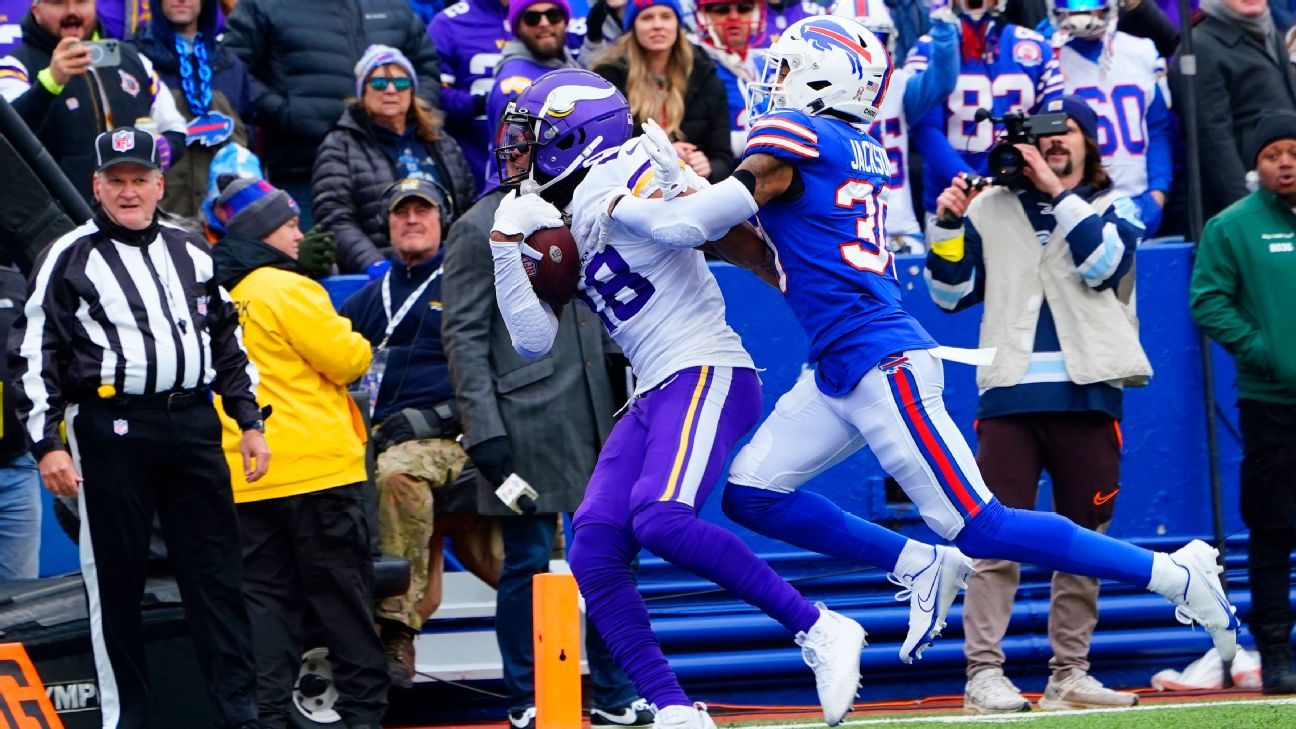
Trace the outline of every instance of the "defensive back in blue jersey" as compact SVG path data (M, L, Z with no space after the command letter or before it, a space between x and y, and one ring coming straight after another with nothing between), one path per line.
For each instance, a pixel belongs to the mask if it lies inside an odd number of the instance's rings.
M841 396L850 391L866 371L893 353L936 346L927 332L901 308L901 291L895 275L893 257L886 247L885 215L890 166L886 150L860 127L837 119L810 116L799 111L779 109L753 123L743 155L767 154L794 165L804 189L793 199L784 196L763 205L758 216L762 228L775 247L781 287L793 311L810 339L809 361L816 363L819 387L828 395Z

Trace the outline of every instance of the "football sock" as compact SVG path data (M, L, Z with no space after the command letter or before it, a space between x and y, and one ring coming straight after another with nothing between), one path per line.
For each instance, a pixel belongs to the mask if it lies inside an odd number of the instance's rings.
M691 506L682 502L664 501L654 503L636 513L633 519L634 536L646 549L672 564L690 571L728 590L740 599L759 608L794 634L809 630L821 615L817 609L734 534L714 524L699 519Z
M723 497L724 512L732 520L756 532L810 551L899 572L900 558L910 540L890 530L849 513L822 495L804 489L788 493L730 483L726 485Z
M1154 552L1078 526L1066 518L1051 512L1010 509L994 498L966 524L954 540L955 545L968 557L1009 560L1078 575L1114 580L1141 587L1148 587L1153 577Z
M936 550L934 546L910 539L906 543L902 551L893 571L896 576L902 579L911 581L911 577L917 574L934 563L937 557Z
M1185 568L1174 562L1168 553L1155 552L1151 577L1145 587L1151 591L1171 599L1183 596L1188 584L1188 574Z
M692 706L663 654L659 640L652 630L645 604L637 589L630 565L641 547L626 530L599 522L585 522L576 527L568 556L570 565L586 601L587 615L602 636L613 657L631 680L640 696L660 708L673 705Z

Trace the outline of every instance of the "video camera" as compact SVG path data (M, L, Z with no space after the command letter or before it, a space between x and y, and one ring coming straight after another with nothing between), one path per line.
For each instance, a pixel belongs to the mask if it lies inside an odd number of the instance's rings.
M1022 154L1014 145L1019 144L1034 144L1039 137L1067 133L1067 116L1063 113L1052 113L1027 116L1023 111L1010 111L997 118L988 109L978 108L973 119L978 123L987 121L1004 126L1003 138L989 151L988 164L989 178L970 178L969 182L973 189L979 189L990 184L998 184L1011 187L1019 184L1024 179L1025 161Z

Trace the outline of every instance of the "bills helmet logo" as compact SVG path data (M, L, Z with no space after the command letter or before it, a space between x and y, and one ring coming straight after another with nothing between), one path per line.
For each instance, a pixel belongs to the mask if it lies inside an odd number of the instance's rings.
M134 131L127 129L123 129L113 133L111 140L111 144L112 148L115 152L122 153L132 150L135 146Z
M873 63L872 54L860 44L851 34L838 24L828 19L814 21L803 26L802 31L805 41L818 50L829 51L836 49L845 51L850 59L851 67L857 78L863 78L863 62Z
M232 118L219 112L211 111L193 119L186 125L186 145L201 144L207 147L215 147L226 141L231 136L234 129L234 122Z

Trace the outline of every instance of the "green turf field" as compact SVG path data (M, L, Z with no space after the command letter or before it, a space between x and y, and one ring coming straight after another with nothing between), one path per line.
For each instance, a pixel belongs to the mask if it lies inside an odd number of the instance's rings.
M944 729L966 727L1004 726L1041 729L1296 729L1296 699L1268 700L1258 699L1176 704L1151 704L1130 709L1075 712L1032 712L1007 716L975 717L952 714L945 716L926 715L922 716L904 715L882 716L870 714L847 719L841 727L895 727L899 729ZM721 725L722 729L810 729L824 726L821 721L799 720L783 721L741 722Z

